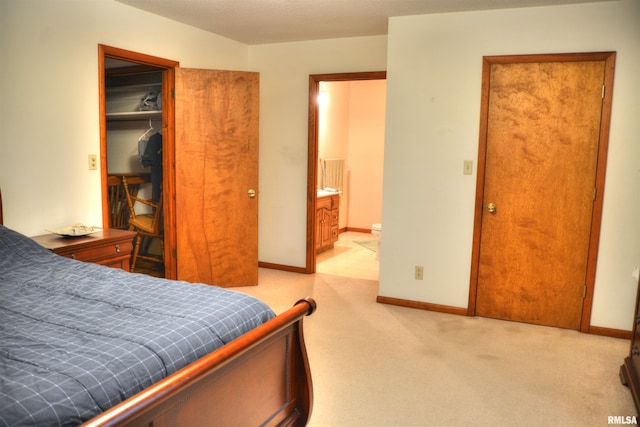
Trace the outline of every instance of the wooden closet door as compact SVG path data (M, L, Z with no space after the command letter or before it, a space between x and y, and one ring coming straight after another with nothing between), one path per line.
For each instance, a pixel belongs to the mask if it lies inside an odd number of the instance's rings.
M258 145L259 74L246 72L182 69L177 68L175 90L175 181L177 260L177 279L227 287L236 286L257 285L258 273Z
M484 190L485 210L482 217L476 315L580 330L583 301L586 294L586 275L595 193L605 71L605 61L567 61L561 62L494 64L491 68Z

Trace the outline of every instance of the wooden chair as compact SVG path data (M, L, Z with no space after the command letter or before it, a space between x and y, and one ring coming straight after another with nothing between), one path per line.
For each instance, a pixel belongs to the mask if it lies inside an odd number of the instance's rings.
M160 195L158 203L151 200L143 199L132 193L126 176L122 176L122 182L129 211L129 230L137 231L137 235L135 239L130 271L135 271L137 261L141 259L164 265L164 250L162 206L162 195ZM153 238L157 239L160 245L160 252L158 255L149 253L148 249ZM136 203L147 206L151 209L151 213L137 214L135 208Z
M127 219L128 221L128 211L126 198L123 189L122 181L119 177L112 175L107 177L108 195L109 217L109 227L112 228L124 229L128 228Z
M128 229L129 225L128 221L130 216L127 200L122 181L122 175L109 175L107 179L109 214L109 228ZM126 175L129 192L133 197L137 196L140 185L150 181L148 175Z

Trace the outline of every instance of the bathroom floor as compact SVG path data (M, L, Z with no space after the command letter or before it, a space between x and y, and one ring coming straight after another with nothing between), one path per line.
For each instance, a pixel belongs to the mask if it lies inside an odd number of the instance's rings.
M365 242L370 241L369 248L376 248L377 244L373 244L377 241L377 237L369 233L354 232L349 231L340 233L339 240L335 243L334 248L324 251L317 255L316 262L316 272L338 276L372 280L378 281L379 277L379 262L376 258L376 252L366 247L354 242L357 241ZM163 273L157 264L151 263L141 260L138 264L136 271L142 273L148 274L159 277L163 277Z
M368 241L377 240L376 236L369 233L354 232L348 231L339 234L339 239L335 244L333 248L317 254L316 261L316 272L321 273L339 276L357 278L377 281L379 277L379 262L376 258L376 252L354 242L359 241ZM375 248L376 245L369 245Z

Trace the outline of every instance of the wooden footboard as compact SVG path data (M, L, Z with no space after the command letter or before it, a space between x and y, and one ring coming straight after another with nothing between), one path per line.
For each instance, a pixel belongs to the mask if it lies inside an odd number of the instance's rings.
M311 414L313 395L311 378L304 340L302 322L304 317L316 311L316 303L312 298L299 301L290 309L226 345L87 422L83 426L151 426L155 427L174 426L301 426L307 423Z

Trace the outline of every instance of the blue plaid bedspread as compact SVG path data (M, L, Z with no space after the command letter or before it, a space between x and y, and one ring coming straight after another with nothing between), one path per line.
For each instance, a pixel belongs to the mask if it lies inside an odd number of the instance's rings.
M77 425L120 402L273 317L273 311L262 302L248 295L212 286L160 279L60 257L41 247L30 239L0 225L0 426L28 426Z

